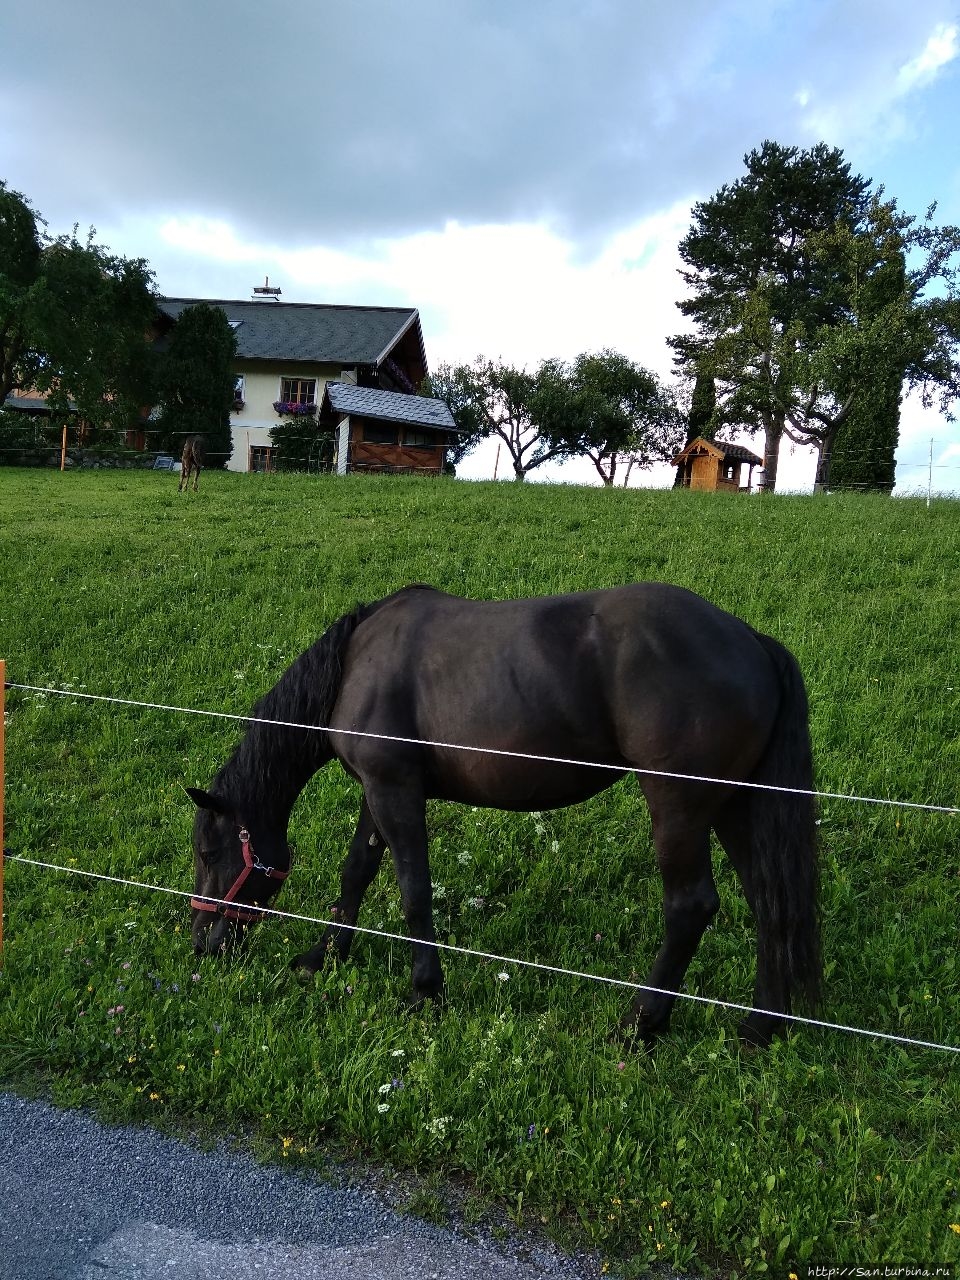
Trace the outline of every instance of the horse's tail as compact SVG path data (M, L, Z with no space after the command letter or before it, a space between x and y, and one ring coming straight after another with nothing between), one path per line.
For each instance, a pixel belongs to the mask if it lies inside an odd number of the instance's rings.
M750 781L790 790L751 790L752 861L759 964L765 963L777 986L782 989L789 1009L789 996L795 992L811 1011L817 1006L821 994L822 968L818 899L819 883L813 779L807 696L800 668L792 654L774 638L756 635L775 665L781 686L781 703L769 743Z

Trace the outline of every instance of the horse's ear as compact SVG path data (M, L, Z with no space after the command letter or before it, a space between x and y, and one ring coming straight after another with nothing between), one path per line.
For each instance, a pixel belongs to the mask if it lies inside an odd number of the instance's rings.
M223 814L227 812L226 808L220 800L208 792L198 788L186 787L185 792L199 808L210 810L219 814Z

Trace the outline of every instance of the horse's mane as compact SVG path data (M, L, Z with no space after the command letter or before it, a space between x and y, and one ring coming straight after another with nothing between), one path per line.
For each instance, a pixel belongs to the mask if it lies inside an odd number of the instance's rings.
M434 589L421 584L414 584L371 604L360 604L335 622L290 665L274 686L252 707L247 732L211 785L211 791L229 801L249 802L255 798L259 807L289 812L291 805L313 774L333 757L328 734L319 729L295 728L290 725L328 725L340 688L344 657L354 631L366 619L396 597L408 591Z

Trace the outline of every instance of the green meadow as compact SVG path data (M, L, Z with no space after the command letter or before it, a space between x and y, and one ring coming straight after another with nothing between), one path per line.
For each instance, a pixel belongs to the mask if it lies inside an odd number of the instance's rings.
M468 1221L510 1221L598 1251L613 1272L632 1276L660 1263L698 1274L802 1276L808 1266L956 1266L960 1256L960 1055L810 1026L763 1054L738 1047L735 1012L682 1000L655 1054L629 1054L608 1037L630 996L614 987L451 954L445 959L449 1006L407 1016L407 945L360 936L349 961L302 986L287 961L314 941L319 926L291 919L261 924L241 962L198 961L191 951L187 900L7 860L0 998L0 1085L105 1116L245 1143L264 1158L318 1171L341 1159L404 1174L411 1211L442 1217L451 1186ZM782 640L796 655L807 678L818 786L826 792L960 807L960 504L951 500L727 495L377 478L203 474L200 494L177 495L175 476L145 472L0 471L0 653L10 682L241 716L340 613L415 581L478 598L542 594L655 578L685 585ZM579 807L532 816L432 805L431 856L439 937L457 945L626 980L642 980L660 940L660 887L643 799L629 779ZM206 785L242 731L230 720L11 689L7 692L5 781L8 855L190 892L192 807L181 785ZM826 1021L960 1046L960 829L956 815L825 798L820 805ZM293 812L294 869L276 905L291 913L325 917L359 808L359 787L334 764L315 777ZM689 993L749 1003L755 958L751 920L729 865L716 851L721 908L687 975ZM394 871L385 864L359 923L403 933Z

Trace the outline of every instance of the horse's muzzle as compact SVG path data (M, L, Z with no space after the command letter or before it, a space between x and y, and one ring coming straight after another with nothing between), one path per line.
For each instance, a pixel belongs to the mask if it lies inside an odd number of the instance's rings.
M245 931L242 924L219 915L198 913L192 927L192 938L196 955L223 955L232 950L239 944Z

